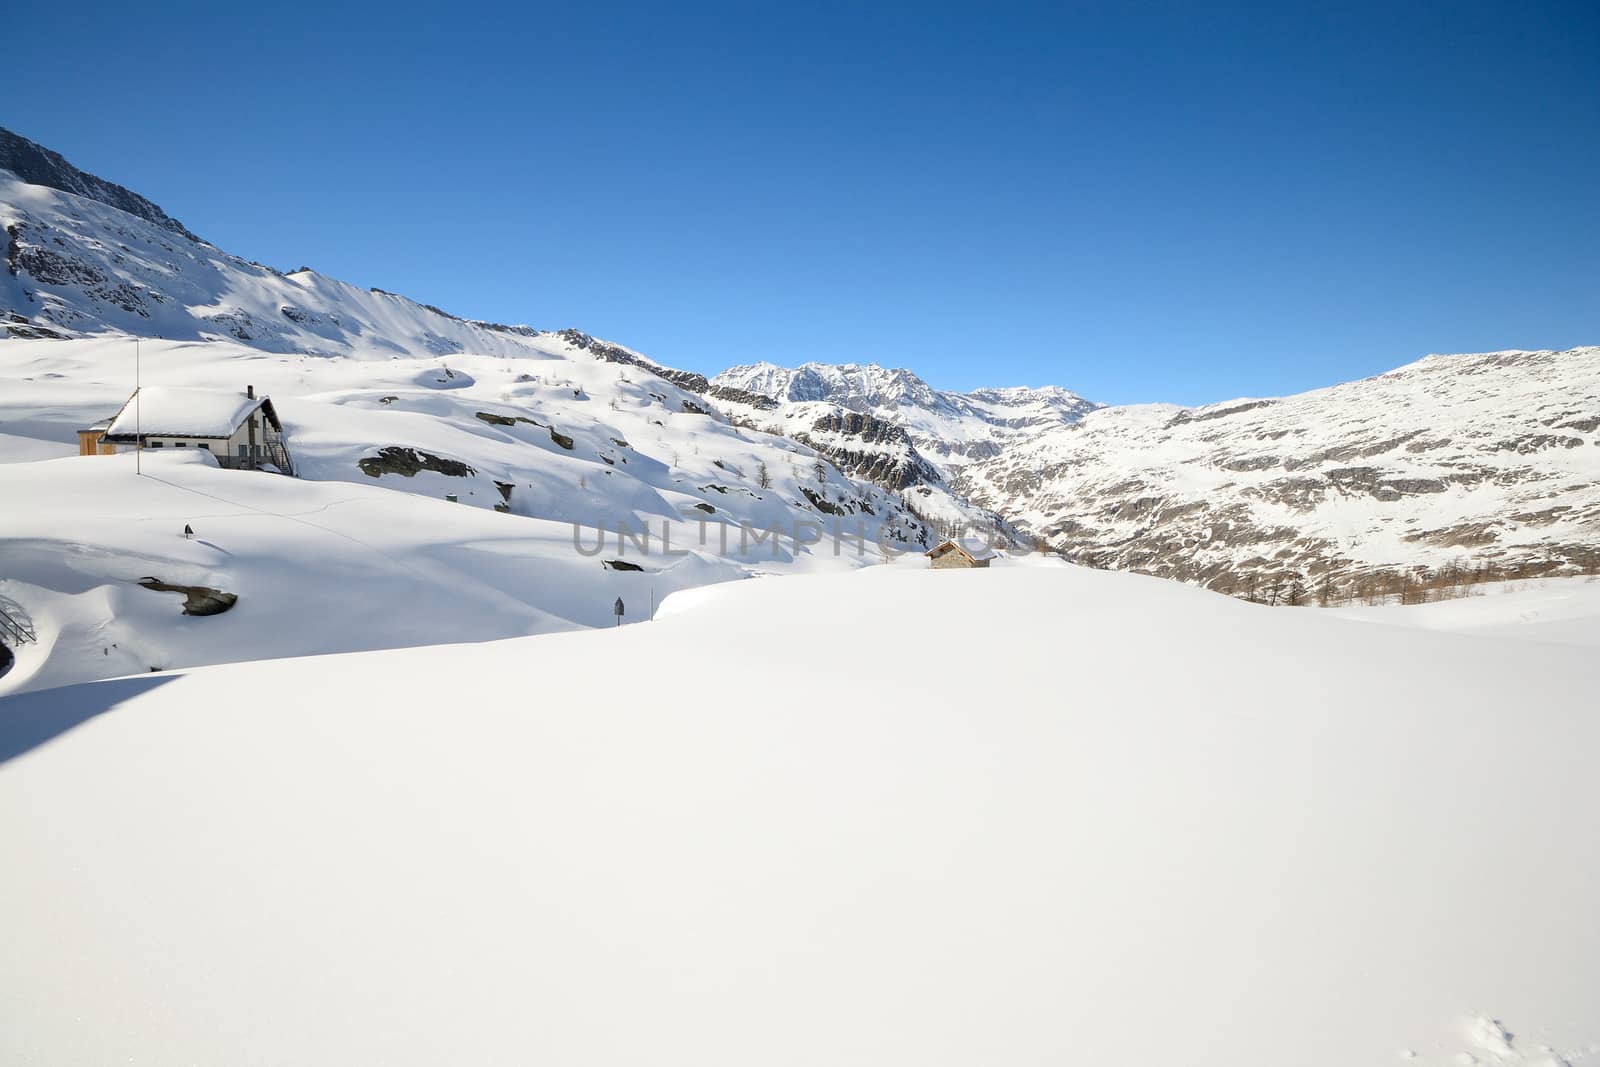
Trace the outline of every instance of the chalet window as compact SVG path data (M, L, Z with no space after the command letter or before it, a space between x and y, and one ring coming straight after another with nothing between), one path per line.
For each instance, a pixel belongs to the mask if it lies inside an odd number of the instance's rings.
M182 441L178 441L174 443L175 447L184 448L182 447L187 447L187 442Z
M237 446L237 454L239 458L247 458L249 454L249 446L245 443L239 443Z
M205 450L210 451L211 445L208 443L201 442L203 443L198 443L197 447Z
M148 442L148 446L154 448L158 448L163 447L164 443L158 440Z

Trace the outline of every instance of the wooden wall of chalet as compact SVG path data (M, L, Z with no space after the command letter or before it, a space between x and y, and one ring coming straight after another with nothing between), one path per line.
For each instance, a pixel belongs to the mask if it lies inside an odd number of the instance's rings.
M79 446L80 450L79 455L115 455L115 446L101 441L102 431L98 430L78 431Z

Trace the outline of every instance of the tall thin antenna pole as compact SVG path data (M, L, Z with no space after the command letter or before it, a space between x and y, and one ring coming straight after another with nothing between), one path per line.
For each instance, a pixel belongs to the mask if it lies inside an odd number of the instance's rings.
M142 475L142 407L140 395L141 389L140 360L140 342L136 337L136 387L134 397L136 412L136 476Z

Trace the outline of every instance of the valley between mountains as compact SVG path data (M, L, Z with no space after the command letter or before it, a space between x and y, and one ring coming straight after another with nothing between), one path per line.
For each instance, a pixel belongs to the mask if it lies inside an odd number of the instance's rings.
M318 637L289 628L203 651L187 639L143 649L119 620L138 619L153 597L125 584L142 577L239 592L247 609L275 596L297 599L295 568L254 597L241 559L148 538L150 505L175 522L187 509L102 482L130 458L74 459L78 432L118 413L134 391L136 345L146 389L259 390L273 399L300 477L258 488L224 477L230 507L323 516L328 482L395 513L429 563L407 573L450 598L454 615L426 627L405 611L380 612L367 626L340 628L339 648L393 647L455 632L502 635L608 623L619 586L648 608L674 589L757 573L859 567L926 548L949 530L980 531L1004 547L1045 550L1093 567L1137 571L1256 599L1268 588L1319 591L1324 602L1386 596L1426 574L1557 576L1600 569L1600 347L1426 357L1383 375L1287 397L1244 399L1192 408L1163 404L1104 406L1060 386L941 391L910 371L864 363L740 364L713 376L662 366L636 350L579 331L469 320L407 297L330 278L306 266L285 272L217 249L140 194L83 172L49 149L0 129L0 223L6 239L0 280L0 490L13 507L0 532L12 546L0 596L69 647L102 651L100 672L312 650ZM724 531L681 556L629 560L622 542L554 585L512 573L573 550L560 528L658 530L663 523ZM319 552L298 540L306 525L259 540L281 563ZM500 537L544 548L465 552L486 516ZM777 550L727 533L818 527ZM156 467L195 493L212 475L165 456ZM9 684L57 678L40 652ZM356 569L344 597L372 597ZM98 501L103 520L77 514L83 499Z
M470 320L409 297L223 252L142 196L0 129L0 916L0 1063L549 1063L578 1065L1073 1064L1582 1067L1600 1053L1595 660L1600 636L1600 348L1428 356L1382 375L1297 395L1211 404L1106 406L1057 385L952 391L868 361L779 367L751 354L715 376L676 368L580 330ZM956 530L970 534L970 567L934 569L922 553Z

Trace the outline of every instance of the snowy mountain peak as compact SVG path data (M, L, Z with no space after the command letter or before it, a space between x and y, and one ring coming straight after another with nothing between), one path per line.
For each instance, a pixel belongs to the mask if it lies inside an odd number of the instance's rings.
M150 200L124 187L79 170L60 155L0 126L0 170L10 171L25 183L63 191L119 209L169 231L196 241L201 240Z
M731 368L716 376L715 383L791 402L824 401L859 411L911 402L927 405L935 402L935 393L926 382L909 370L901 368L889 369L873 363L829 364L809 361L795 368L785 368L766 361Z
M840 363L807 362L790 369L766 361L732 367L713 378L715 384L761 394L786 402L823 401L856 411L873 411L908 406L972 415L974 403L1007 407L1044 404L1059 410L1069 422L1099 406L1065 389L1054 386L1040 388L1016 387L979 389L964 393L935 389L913 371L903 368L886 368L875 363Z
M207 245L151 201L0 129L0 339L50 342L37 353L55 375L70 367L75 398L41 397L39 411L17 409L15 381L0 393L0 430L47 411L95 420L129 395L124 381L107 387L90 410L76 407L100 372L74 360L74 352L116 353L127 336L152 337L244 361L275 354L284 367L320 356L354 357L331 375L363 401L375 386L384 421L363 429L363 444L430 454L478 472L477 501L494 503L499 483L533 457L522 486L536 485L565 441L593 440L570 481L628 487L630 493L708 491L689 504L731 510L726 469L699 470L690 459L712 422L736 433L723 462L740 471L767 469L734 514L779 509L758 482L794 483L783 507L825 513L798 457L816 455L876 488L839 489L872 515L899 508L922 519L1009 526L1061 544L1084 560L1221 586L1288 570L1365 580L1373 569L1466 561L1508 567L1600 567L1593 531L1600 518L1600 348L1429 356L1379 376L1279 399L1238 399L1191 409L1161 403L1105 408L1061 387L939 390L911 370L872 363L745 364L712 378L655 364L642 354L573 329L552 332L465 319L394 293L349 284L305 268L284 273ZM419 426L396 434L405 391L374 364L424 360L406 372L431 393L441 358L457 373L495 357L514 357L519 367L490 366L497 386L458 411L431 397L411 413L455 423L439 441ZM485 425L534 435L504 455L481 448ZM653 465L624 463L618 441L656 441ZM348 477L365 454L350 453L322 466L331 477ZM191 367L164 384L216 384ZM282 383L291 398L315 376L297 373ZM694 427L674 442L669 415ZM612 416L652 410L639 424ZM46 437L70 430L47 419ZM584 505L628 495L607 491Z
M1600 566L1594 535L1600 515L1600 347L1560 351L1516 351L1428 357L1374 377L1280 398L1240 399L1194 408L1150 404L1100 409L1070 428L1041 434L991 459L964 467L953 487L971 503L995 509L1034 533L1069 546L1084 561L1206 583L1238 593L1249 581L1294 573L1368 584L1386 567L1492 567L1508 572L1551 573Z
M965 463L998 454L1005 446L1044 431L1071 425L1100 406L1060 387L1033 388L1021 387L980 389L965 393L935 389L912 371L866 363L829 364L809 362L792 369L764 362L730 368L712 379L713 386L770 397L789 408L785 421L807 424L819 417L818 404L867 415L903 426L918 450L946 478Z

